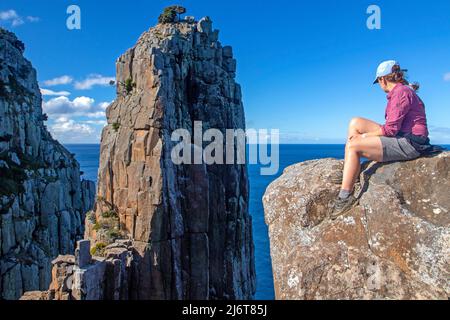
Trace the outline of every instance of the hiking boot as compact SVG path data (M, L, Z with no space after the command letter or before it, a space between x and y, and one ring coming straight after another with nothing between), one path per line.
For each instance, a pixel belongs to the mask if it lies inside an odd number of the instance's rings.
M348 198L344 199L338 198L335 202L333 209L333 210L330 216L332 220L335 220L340 216L344 214L350 210L357 201L357 197L356 199L352 194Z

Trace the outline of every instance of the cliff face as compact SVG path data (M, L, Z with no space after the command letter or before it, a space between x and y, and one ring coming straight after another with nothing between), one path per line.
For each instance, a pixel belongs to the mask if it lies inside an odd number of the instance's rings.
M93 182L86 181L80 182L79 165L71 154L50 136L44 125L41 105L42 101L36 78L36 72L23 56L24 46L12 33L0 28L0 299L19 299L24 291L43 289L47 289L51 279L51 260L59 254L73 253L76 240L82 238L84 230L83 223L85 210L92 207Z
M336 170L342 170L343 162L329 159L303 163L287 168L282 177L270 185L264 197L266 221L269 226L276 293L277 299L447 299L450 294L449 280L450 272L449 254L450 242L449 214L450 204L450 151L433 158L423 158L409 162L378 165L364 172L368 182L358 204L347 214L334 221L329 220L330 206L338 193L340 187L329 182Z
M235 81L236 61L233 57L231 47L222 47L218 39L218 31L213 31L209 18L204 18L197 23L191 19L178 23L159 24L142 35L135 46L117 60L117 99L107 110L108 123L102 134L97 203L94 212L86 220L86 237L93 240L94 251L101 250L117 238L129 238L134 241L130 251L134 261L128 272L131 279L127 284L132 299L247 299L253 296L255 289L255 276L251 218L248 212L248 188L247 169L245 165L175 165L171 159L172 148L180 142L171 142L172 131L181 128L187 129L193 137L194 121L202 121L204 130L215 127L225 133L225 129L246 128L240 87Z

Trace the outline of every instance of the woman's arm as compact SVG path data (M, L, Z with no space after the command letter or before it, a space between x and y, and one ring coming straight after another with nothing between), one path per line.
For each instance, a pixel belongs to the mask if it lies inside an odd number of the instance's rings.
M369 137L374 137L383 136L383 131L381 126L380 125L379 129L373 132L366 133L361 135L363 139L364 138Z
M388 105L387 112L386 124L381 127L382 132L380 136L394 137L400 132L404 119L408 113L410 109L411 105L411 98L409 92L402 92L402 93L394 95Z

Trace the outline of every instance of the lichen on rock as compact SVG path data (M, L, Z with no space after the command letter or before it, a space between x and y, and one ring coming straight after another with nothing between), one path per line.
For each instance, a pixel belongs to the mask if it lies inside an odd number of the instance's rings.
M269 186L263 199L266 219L269 228L276 295L276 299L442 299L447 300L450 295L449 279L450 273L449 253L450 243L450 198L448 192L450 188L450 151L434 157L422 158L412 161L377 165L368 172L368 184L357 205L350 212L334 221L329 218L331 206L341 187L332 183L330 177L342 168L344 162L332 159L326 159L297 164L286 169L283 175Z

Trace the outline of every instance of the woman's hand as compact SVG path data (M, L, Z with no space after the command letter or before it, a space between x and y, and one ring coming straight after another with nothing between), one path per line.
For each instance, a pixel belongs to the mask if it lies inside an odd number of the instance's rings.
M364 135L359 134L355 134L349 137L349 141L352 141L357 139L363 136Z
M349 141L352 141L358 139L364 139L370 137L378 136L382 136L382 133L381 128L379 131L366 133L362 134L355 134L349 138Z

